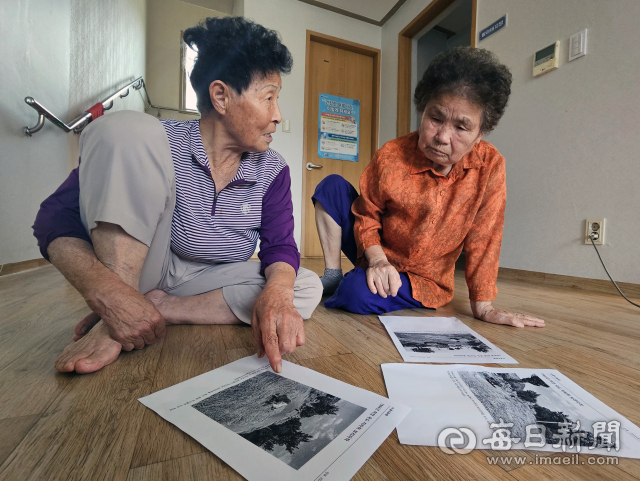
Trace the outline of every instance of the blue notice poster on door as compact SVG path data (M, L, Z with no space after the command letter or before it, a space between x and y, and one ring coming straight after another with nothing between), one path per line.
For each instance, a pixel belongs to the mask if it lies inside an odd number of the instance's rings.
M326 94L320 94L319 99L318 142L318 156L322 158L329 158L357 162L358 156L359 123L360 101Z

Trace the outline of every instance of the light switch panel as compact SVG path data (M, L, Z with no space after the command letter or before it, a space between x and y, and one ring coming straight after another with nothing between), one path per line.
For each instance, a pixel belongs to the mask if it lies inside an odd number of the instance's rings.
M587 53L587 28L575 34L570 37L569 46L569 61L572 61L583 56Z

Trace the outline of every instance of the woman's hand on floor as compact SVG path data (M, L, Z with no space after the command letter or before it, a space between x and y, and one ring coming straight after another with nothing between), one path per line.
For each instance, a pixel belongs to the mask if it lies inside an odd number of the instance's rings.
M385 298L389 295L395 297L402 284L399 273L394 266L389 263L380 245L375 245L366 249L365 252L369 265L366 271L367 284L371 292Z
M294 269L290 265L280 262L269 265L265 271L267 282L262 292L255 301L252 317L252 327L259 358L266 354L274 371L280 373L282 369L282 354L295 352L296 347L303 345L306 341L303 320L293 304L294 293L293 288L296 276Z
M534 327L545 327L545 321L526 314L513 313L493 307L491 302L485 301L471 301L471 306L474 317L483 321L498 324L502 324L517 327L523 327L527 326Z

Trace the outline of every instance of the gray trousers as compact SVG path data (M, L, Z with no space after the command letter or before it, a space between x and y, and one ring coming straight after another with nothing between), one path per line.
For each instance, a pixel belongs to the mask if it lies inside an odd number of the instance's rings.
M145 293L158 288L171 295L186 297L221 289L226 302L238 319L250 324L254 302L266 283L265 277L260 275L260 262L255 261L213 264L196 262L182 258L171 250L171 227L176 198L175 174L169 143L164 128L155 117L133 111L121 111L97 119L85 128L80 138L80 213L83 224L89 233L101 222L113 223L123 228L128 234L149 247L142 270L139 285L140 292ZM308 319L320 301L322 294L322 286L317 274L300 267L294 286L294 305L303 319Z

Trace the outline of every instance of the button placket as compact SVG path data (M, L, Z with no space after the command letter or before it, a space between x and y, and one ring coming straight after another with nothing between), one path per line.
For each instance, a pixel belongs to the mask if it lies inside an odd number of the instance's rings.
M433 193L435 200L434 205L438 206L433 213L433 216L429 222L430 225L433 226L437 223L437 217L441 214L443 207L442 199L444 191L442 188L443 181L439 178L436 181L436 188ZM440 192L440 195L437 193Z

